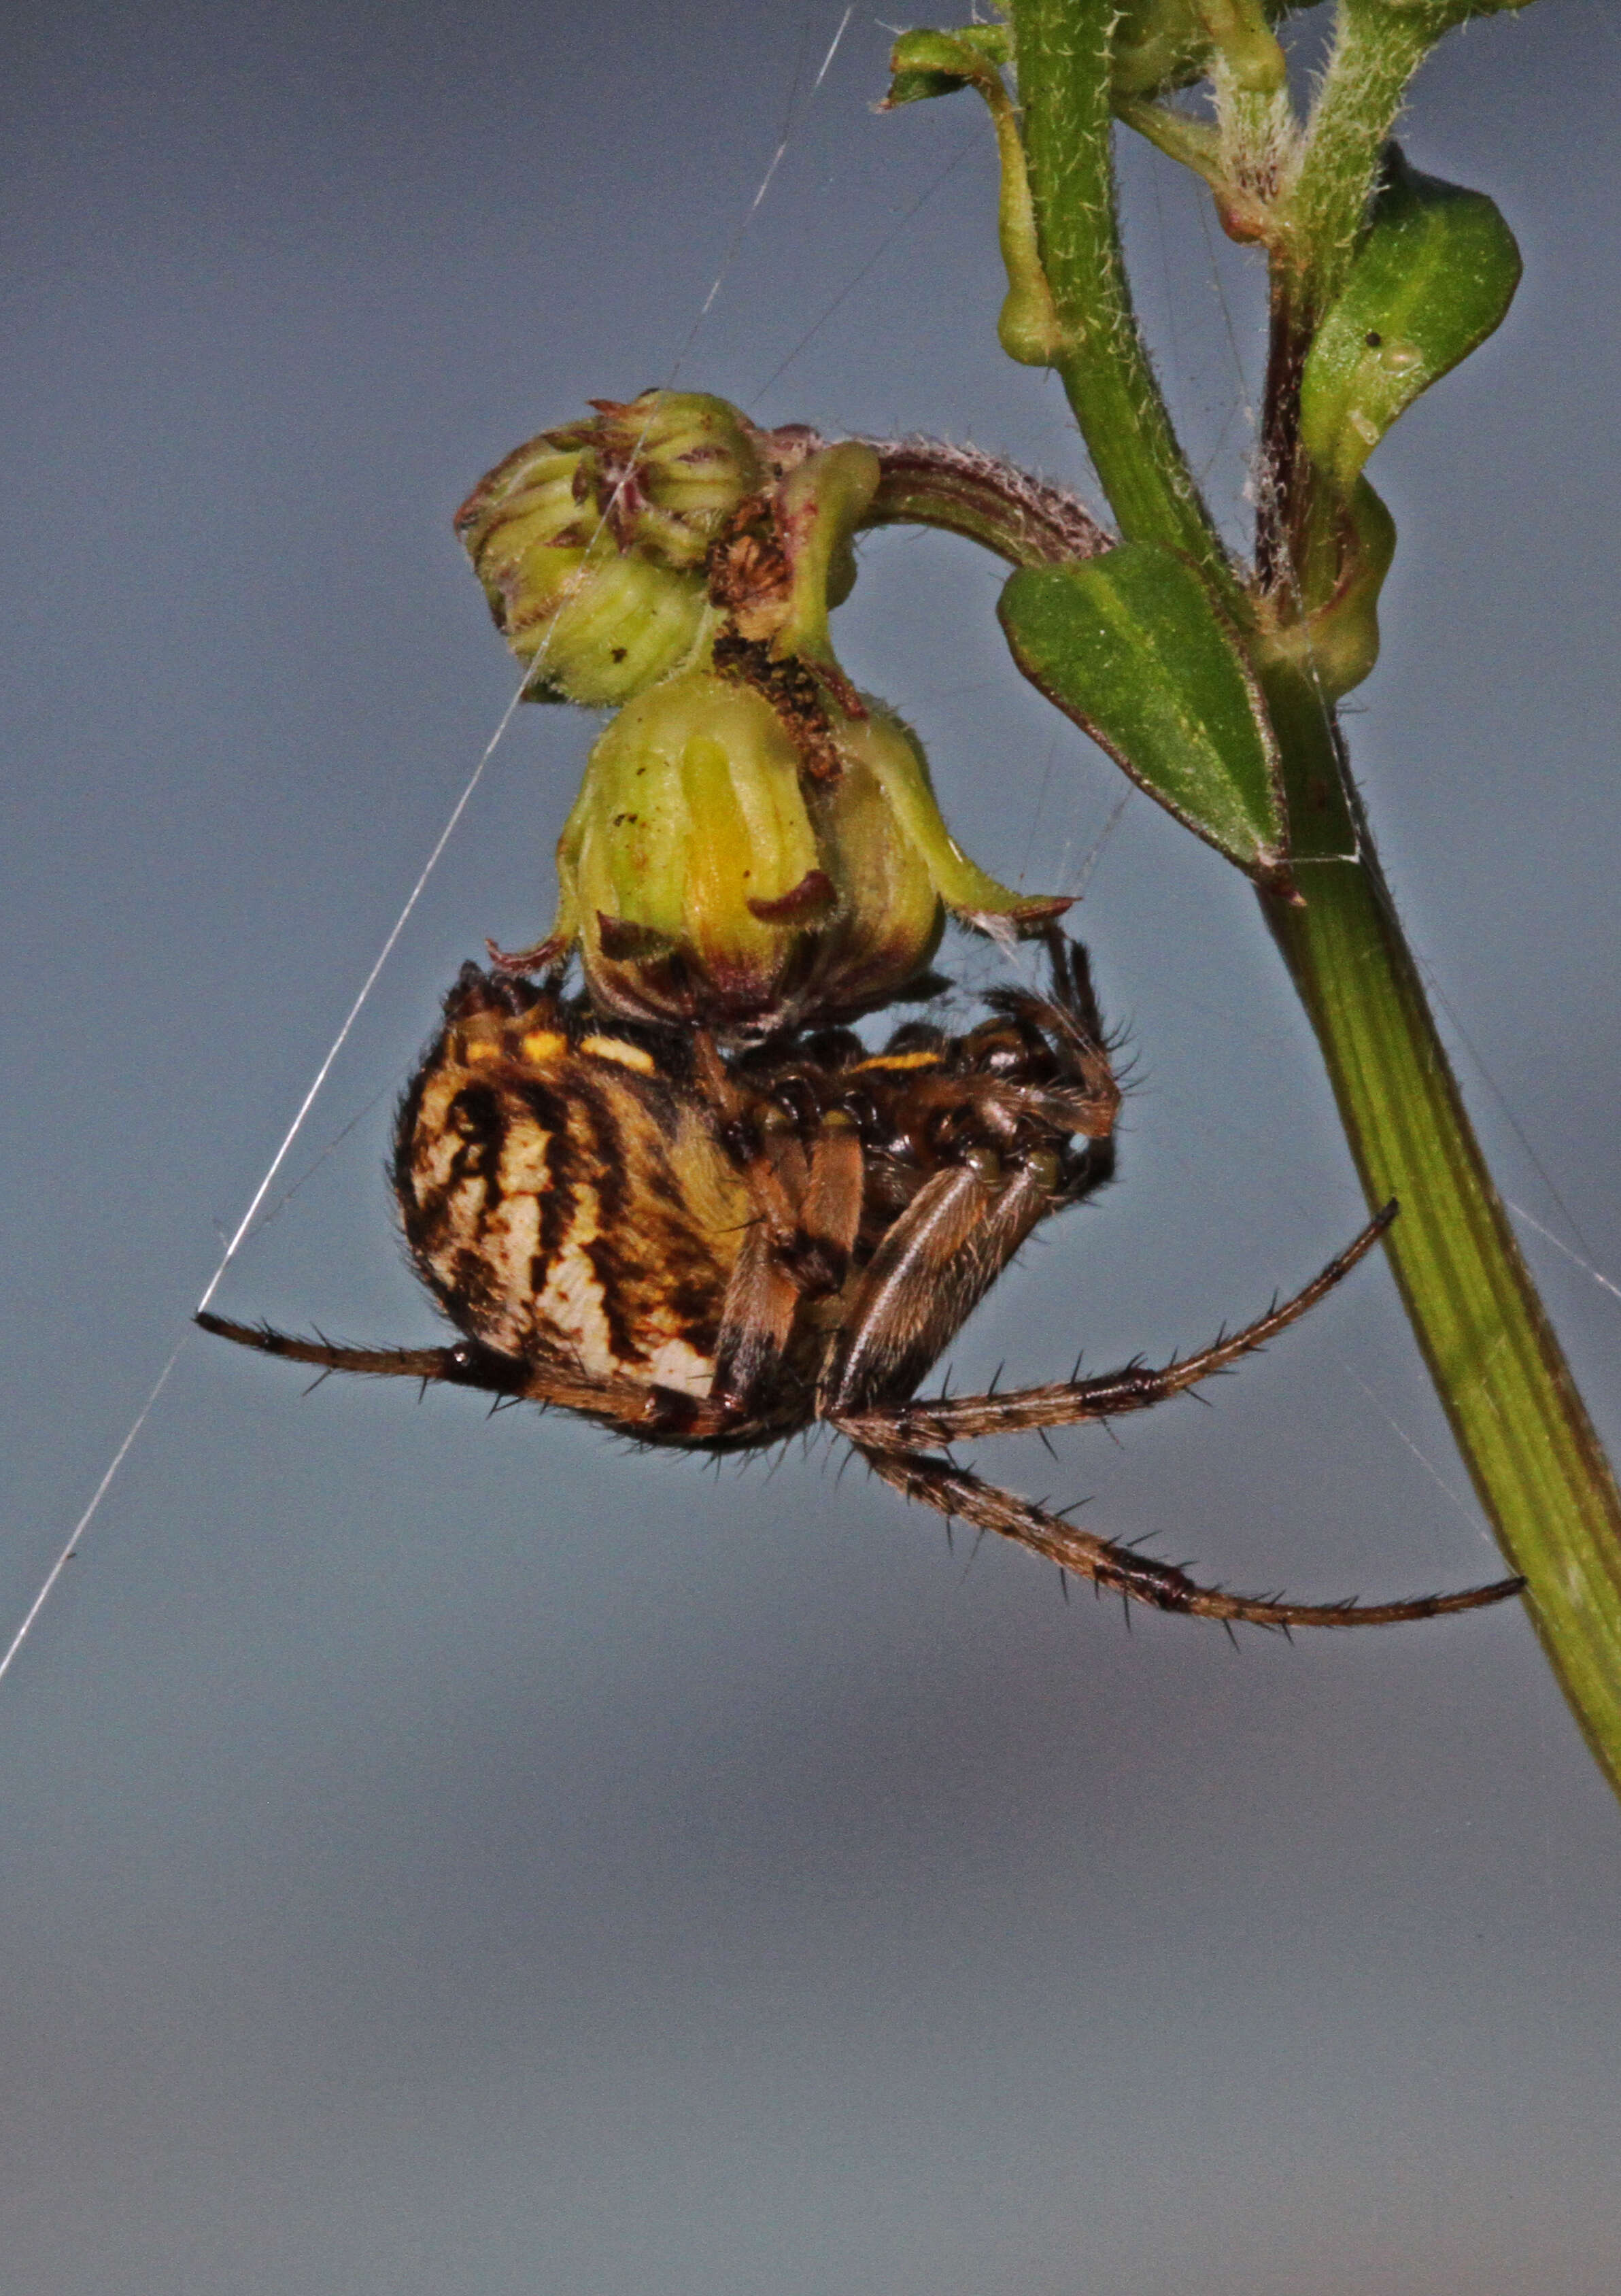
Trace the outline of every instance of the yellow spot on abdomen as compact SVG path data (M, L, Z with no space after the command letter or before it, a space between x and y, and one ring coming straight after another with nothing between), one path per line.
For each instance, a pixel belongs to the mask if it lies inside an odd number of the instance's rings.
M567 1051L567 1037L561 1032L554 1030L533 1030L524 1035L520 1043L524 1058L534 1064L544 1064L559 1059Z
M936 1051L921 1050L905 1054L875 1055L855 1064L849 1074L876 1070L911 1070L940 1064L941 1055Z
M581 1040L580 1052L610 1062L638 1073L648 1075L655 1073L655 1062L651 1053L625 1040L594 1035Z

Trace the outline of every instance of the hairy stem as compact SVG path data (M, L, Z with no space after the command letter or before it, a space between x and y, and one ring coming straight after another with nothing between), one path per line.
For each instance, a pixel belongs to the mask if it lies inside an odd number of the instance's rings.
M1596 1759L1621 1792L1621 1496L1525 1263L1471 1127L1376 856L1336 724L1301 674L1279 668L1267 677L1267 699L1280 742L1302 907L1287 911L1263 895L1263 906L1311 1019L1371 1206L1396 1195L1403 1209L1388 1246L1408 1316L1478 1494L1510 1562L1527 1579L1527 1602L1551 1661ZM1404 88L1434 37L1434 25L1346 6L1294 195L1290 236L1273 248L1272 339L1263 438L1264 487L1257 525L1257 571L1286 622L1318 608L1334 591L1346 510L1298 439L1299 374L1318 318L1342 287Z
M1296 275L1292 296L1303 324L1312 325L1343 287L1377 179L1383 149L1397 117L1407 84L1437 36L1437 27L1422 12L1340 7L1333 49L1313 111L1309 131L1289 204L1288 259Z
M1537 1631L1595 1757L1621 1792L1621 1496L1510 1227L1464 1108L1376 857L1332 712L1314 687L1308 658L1257 640L1262 619L1282 630L1333 598L1346 545L1369 537L1301 447L1298 416L1301 367L1322 316L1344 286L1408 79L1429 46L1463 9L1340 0L1336 43L1298 160L1281 169L1269 244L1273 302L1255 601L1240 595L1233 618L1248 636L1278 744L1300 906L1262 892L1262 906L1312 1021L1370 1204L1402 1202L1389 1246L1405 1309L1483 1506L1520 1573ZM1013 0L1020 98L1040 251L1060 321L1056 363L1126 539L1159 542L1191 560L1226 603L1237 583L1183 463L1137 333L1121 265L1108 136L1108 61L1113 0Z
M869 440L880 457L880 482L862 521L868 526L910 522L935 527L978 543L1015 567L1056 564L1090 558L1110 547L1115 539L1073 495L976 449L916 436L901 440Z
M1012 8L1026 152L1044 266L1057 316L1059 339L1052 358L1124 538L1161 544L1194 561L1236 617L1248 617L1228 558L1173 431L1131 305L1116 222L1109 76L1109 44L1116 10L1111 0L1015 0Z
M1371 1205L1396 1197L1402 1208L1388 1243L1404 1303L1476 1490L1513 1567L1527 1578L1527 1603L1554 1670L1597 1760L1621 1792L1621 1495L1522 1257L1474 1134L1371 843L1354 859L1323 861L1302 872L1307 905L1293 909L1262 895L1263 907L1318 1037L1347 1138Z

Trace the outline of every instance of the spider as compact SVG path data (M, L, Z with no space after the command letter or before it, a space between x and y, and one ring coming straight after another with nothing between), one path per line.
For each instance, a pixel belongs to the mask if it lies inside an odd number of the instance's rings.
M919 1400L914 1390L1033 1230L1110 1177L1118 1095L1081 947L1049 929L1050 993L1003 986L985 997L990 1016L961 1037L912 1021L876 1054L844 1027L795 1032L725 1054L704 1029L606 1024L586 998L467 964L446 1003L444 1026L404 1096L397 1119L394 1181L413 1266L463 1338L448 1347L369 1349L199 1316L209 1332L318 1368L438 1381L576 1411L648 1444L718 1452L763 1447L824 1421L890 1486L953 1518L1002 1534L1102 1587L1161 1609L1278 1628L1397 1622L1478 1607L1513 1594L1519 1579L1387 1604L1300 1604L1197 1586L1184 1571L1086 1532L1057 1513L990 1485L950 1456L959 1440L1102 1419L1150 1407L1229 1367L1306 1314L1371 1250L1396 1214L1388 1205L1309 1284L1248 1325L1183 1359L995 1394Z

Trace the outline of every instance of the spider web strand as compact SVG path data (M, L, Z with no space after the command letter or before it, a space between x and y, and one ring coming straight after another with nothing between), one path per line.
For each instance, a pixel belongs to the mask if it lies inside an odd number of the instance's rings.
M300 1133L344 1046L499 747L550 644L551 628L536 654L524 665L522 676L435 843L211 1276L193 1314L208 1309L229 1268L253 1229L253 1222ZM160 1400L191 1336L190 1322L181 1333L143 1404L123 1435L91 1497L0 1658L0 1680L4 1679L93 1522L108 1492ZM849 0L806 98L796 104L791 94L782 135L725 256L716 278L669 367L664 389L671 387L734 264L749 226L762 204L794 135L802 111L823 83L856 10ZM598 522L597 534L606 527L624 483L622 480Z
M70 1562L75 1557L80 1540L164 1390L191 1334L188 1327L176 1342L148 1396L112 1456L87 1505L37 1593L0 1660L0 1680L4 1679Z

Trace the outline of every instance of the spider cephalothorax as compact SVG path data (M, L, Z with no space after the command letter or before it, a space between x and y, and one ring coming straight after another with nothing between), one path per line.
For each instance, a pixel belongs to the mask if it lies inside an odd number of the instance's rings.
M725 1054L705 1030L606 1025L588 1001L467 966L446 1003L445 1025L405 1095L397 1126L395 1185L416 1269L464 1339L451 1347L366 1351L200 1316L211 1332L323 1368L408 1375L577 1410L647 1442L713 1450L761 1447L823 1420L842 1433L885 1480L946 1513L1008 1536L1086 1577L1158 1607L1276 1625L1390 1621L1477 1605L1513 1591L1519 1581L1381 1607L1303 1606L1198 1588L1181 1570L1126 1552L981 1480L950 1457L956 1440L1101 1418L1148 1406L1227 1366L1306 1312L1369 1250L1393 1216L1390 1207L1303 1292L1247 1328L1180 1362L995 1395L919 1401L914 1390L1034 1228L1109 1177L1118 1095L1080 948L1051 932L1051 993L1004 988L987 997L991 1017L961 1037L909 1022L876 1054L847 1029L793 1032Z

